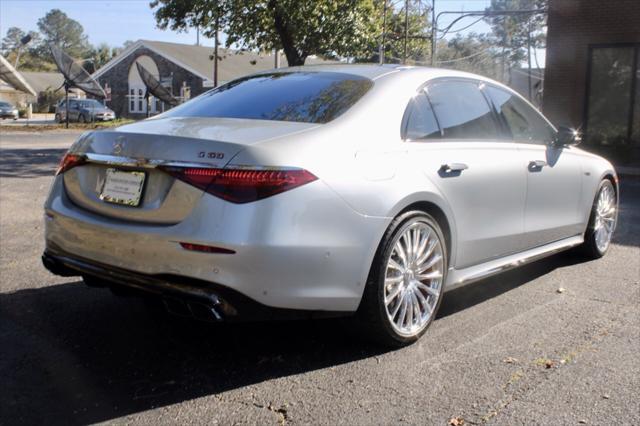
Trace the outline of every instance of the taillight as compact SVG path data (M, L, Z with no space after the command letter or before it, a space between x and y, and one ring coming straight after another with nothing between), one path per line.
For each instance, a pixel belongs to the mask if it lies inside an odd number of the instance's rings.
M178 179L205 191L215 196L234 203L246 203L266 198L276 194L281 193L311 182L317 180L316 176L303 169L281 169L203 168L163 167L163 170Z
M72 168L85 163L86 160L84 156L76 154L66 153L61 160L59 164L55 174L56 176L65 172Z

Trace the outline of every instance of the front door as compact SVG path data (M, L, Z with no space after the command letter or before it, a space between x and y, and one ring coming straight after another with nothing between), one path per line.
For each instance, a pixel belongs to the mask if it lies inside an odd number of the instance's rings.
M531 248L579 234L583 229L579 206L581 194L581 166L579 157L573 152L571 147L555 147L552 143L555 136L555 131L542 115L520 97L501 88L489 86L485 89L511 134L514 142L518 143L522 158L519 167L527 172L526 200L524 214L524 241L527 247Z

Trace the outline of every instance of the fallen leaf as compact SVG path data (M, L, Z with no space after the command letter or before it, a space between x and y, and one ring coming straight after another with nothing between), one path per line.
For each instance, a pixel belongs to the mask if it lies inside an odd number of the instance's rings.
M546 369L549 369L555 366L555 365L554 361L550 360L546 360L544 364Z
M610 399L610 395L606 394L605 393L602 397L605 399Z
M561 287L560 287L555 291L558 293L564 293L565 289Z
M580 422L578 423L582 424L586 424L587 422L586 420L582 419L578 421Z
M459 417L454 417L450 419L448 425L451 426L461 426L465 424L465 422L463 418L458 416Z
M519 362L518 359L511 357L506 357L503 361L504 363L513 364L517 364Z

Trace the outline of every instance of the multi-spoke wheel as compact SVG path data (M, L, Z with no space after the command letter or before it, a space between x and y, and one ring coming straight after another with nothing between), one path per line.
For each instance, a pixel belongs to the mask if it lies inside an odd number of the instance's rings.
M616 226L617 218L617 198L615 190L611 181L605 179L601 183L592 208L589 225L585 234L585 241L582 247L585 254L592 258L600 258L607 252Z
M413 342L423 334L434 318L441 299L447 264L446 247L440 226L430 215L414 211L402 215L394 220L384 237L375 259L362 303L361 310L367 325L379 341L397 346Z

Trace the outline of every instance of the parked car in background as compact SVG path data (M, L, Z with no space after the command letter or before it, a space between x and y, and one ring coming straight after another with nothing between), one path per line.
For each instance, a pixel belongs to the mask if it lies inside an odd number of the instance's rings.
M115 112L96 100L92 99L69 99L69 121L82 123L98 121L107 121L114 120L116 117ZM66 120L67 109L65 100L61 100L57 105L55 113L55 118L56 122L62 122Z
M568 128L557 129L523 98L508 87L478 75L449 70L403 66L325 65L281 69L234 80L156 117L109 131L85 133L62 159L45 206L46 250L42 261L51 272L66 276L81 275L88 284L141 291L161 297L172 311L215 320L253 319L261 315L356 315L373 338L395 347L416 341L436 317L444 292L574 246L594 260L608 251L617 220L618 178L609 161L578 148L579 134Z
M0 101L0 117L3 119L10 118L16 121L19 117L19 112L17 108L8 102Z

